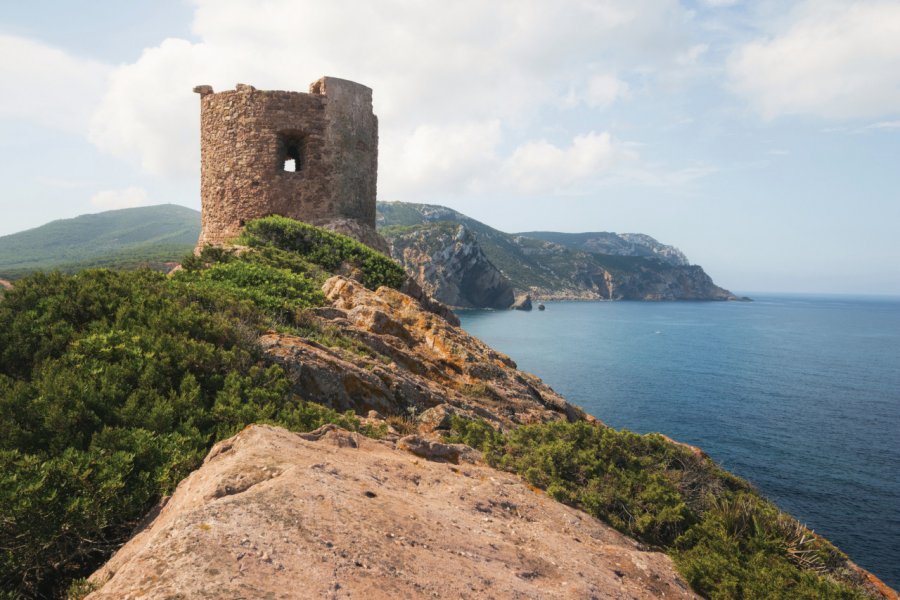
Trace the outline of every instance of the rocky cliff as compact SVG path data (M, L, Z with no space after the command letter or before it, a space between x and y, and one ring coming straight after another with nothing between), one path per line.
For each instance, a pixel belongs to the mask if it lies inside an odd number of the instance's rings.
M516 233L524 237L554 242L570 249L608 255L656 258L675 266L686 266L690 264L686 256L676 247L660 243L649 235L637 233L630 233L618 234L610 232L567 233L540 231Z
M593 419L578 408L570 404L535 376L518 370L510 358L490 347L404 293L385 287L372 291L351 279L338 276L328 280L323 288L329 307L311 310L309 317L320 328L333 330L356 341L365 351L348 352L339 348L331 348L303 337L273 331L261 336L260 343L263 351L285 368L300 396L341 411L352 410L362 415L373 409L385 415L424 417L425 422L441 423L453 415L485 419L501 428L560 419L572 420Z
M452 222L440 222L431 227L395 230L391 238L391 256L402 264L424 290L437 299L451 306L467 308L488 308L507 309L514 301L513 285L486 256L476 237L465 225Z
M499 307L495 304L480 303L476 288L486 281L496 290L497 282L506 279L515 293L530 293L535 300L560 299L598 300L736 300L736 296L714 284L700 266L690 265L684 254L643 234L533 232L522 234L504 233L450 209L431 205L383 202L378 205L378 222L381 232L392 246L392 254L420 284L441 301L456 306ZM460 258L461 249L453 234L464 228L466 260ZM461 281L467 282L468 295L463 299L457 291Z

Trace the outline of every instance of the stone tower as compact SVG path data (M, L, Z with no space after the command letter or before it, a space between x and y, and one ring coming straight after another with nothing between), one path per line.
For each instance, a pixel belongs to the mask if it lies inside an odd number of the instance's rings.
M378 138L377 119L372 110L372 89L353 82L324 76L311 85L309 93L258 90L249 85L238 84L235 90L214 93L210 86L197 86L193 90L201 95L201 176L202 228L197 247L224 243L238 235L245 222L258 217L276 214L331 228L354 236L375 247L383 246L383 241L375 232L375 212Z

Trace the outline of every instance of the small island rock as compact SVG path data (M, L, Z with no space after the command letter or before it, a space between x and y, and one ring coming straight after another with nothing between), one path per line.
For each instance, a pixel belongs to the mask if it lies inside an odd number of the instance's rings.
M513 303L510 308L514 310L531 311L533 307L531 297L528 293L523 295L518 295Z

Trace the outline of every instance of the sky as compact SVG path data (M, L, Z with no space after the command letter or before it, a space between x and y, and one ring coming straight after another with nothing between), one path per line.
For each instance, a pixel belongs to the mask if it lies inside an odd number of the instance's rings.
M804 292L900 295L900 0L492 0L328 0L90 0L35 0L2 3L0 24L0 236L85 213L150 204L175 203L199 209L199 99L192 86L209 83L219 92L244 82L262 89L304 90L322 74L349 79L371 86L380 126L378 199L443 204L507 232L536 230L642 232L681 249L721 285L738 292Z

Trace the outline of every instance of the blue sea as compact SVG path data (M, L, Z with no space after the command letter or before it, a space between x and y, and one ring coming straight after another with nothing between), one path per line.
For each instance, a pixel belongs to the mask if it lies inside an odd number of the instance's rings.
M702 448L724 467L753 482L762 493L826 538L897 590L900 584L900 299L759 295L754 302L546 302L547 311L461 311L463 328L515 359L520 368L536 374L566 398L612 426L643 433L657 431Z

